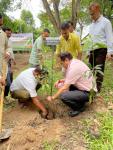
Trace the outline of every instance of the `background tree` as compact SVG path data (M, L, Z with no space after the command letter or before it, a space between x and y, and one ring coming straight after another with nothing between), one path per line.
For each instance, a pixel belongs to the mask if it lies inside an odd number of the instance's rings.
M82 35L82 32L83 28L90 24L91 20L90 21L90 16L88 10L88 8L90 4L92 1L93 0L81 0L80 3L81 3L80 6L80 10L78 14L78 22L80 26L81 33ZM99 0L96 2L100 3L101 9L102 14L109 19L110 19L110 20L112 23L113 25L113 1L111 0Z
M33 27L35 26L35 22L33 18L33 16L31 12L27 10L22 10L21 15L21 20L22 20L27 24L25 25L29 25Z
M50 20L57 32L60 32L61 19L60 16L61 15L60 12L61 9L64 8L65 5L63 6L59 4L63 1L59 0L52 0L48 1L46 0L42 0L44 8L45 8L46 12L47 13ZM71 13L72 12L70 16L71 16L70 20L72 20L74 24L74 26L76 26L77 18L79 10L80 4L80 0L72 0L71 2L67 0L67 1L65 1L66 5L68 1L69 4L70 2L72 6L71 9L72 9Z
M12 29L14 33L26 33L27 31L26 25L24 21L22 20L14 20L13 25L14 25L13 29Z
M39 13L38 16L37 16L39 20L40 18L41 24L41 26L40 27L42 31L44 28L48 28L51 32L52 37L53 36L56 36L57 35L56 30L53 30L54 27L52 23L50 22L48 14L45 12L41 11L40 15ZM71 10L70 6L71 5L67 6L64 8L60 10L60 18L62 21L62 22L70 19Z
M18 1L19 0L0 0L0 13L2 13L3 14L7 12L5 11L9 11L8 10L10 11L18 9L16 8L21 8L22 2L22 0ZM15 2L15 3L14 4L14 2Z
M24 24L25 27L26 25L26 29L23 29L24 32L33 32L33 30L35 27L35 22L33 18L33 16L31 12L27 10L22 10L21 15L21 19Z

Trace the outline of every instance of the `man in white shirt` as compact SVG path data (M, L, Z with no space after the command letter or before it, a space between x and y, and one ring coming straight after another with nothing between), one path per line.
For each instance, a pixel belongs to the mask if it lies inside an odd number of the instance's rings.
M35 68L31 68L27 69L19 74L17 77L12 83L10 88L11 94L13 98L17 98L17 99L25 101L31 99L32 101L36 106L36 107L40 109L42 113L42 115L45 119L47 117L48 113L44 105L39 101L39 97L37 95L36 88L39 82L40 77L44 74L43 73L42 69L38 66Z
M91 3L91 5L89 7L89 12L92 20L92 24L90 25L89 34L91 38L92 42L92 50L90 51L89 62L93 68L94 67L97 65L101 65L100 67L102 72L104 72L104 68L105 64L106 56L108 53L108 58L110 58L113 53L113 35L111 22L106 18L101 15L100 9L100 5L97 3ZM97 73L97 86L98 92L100 92L103 80L103 75L102 75L99 73Z

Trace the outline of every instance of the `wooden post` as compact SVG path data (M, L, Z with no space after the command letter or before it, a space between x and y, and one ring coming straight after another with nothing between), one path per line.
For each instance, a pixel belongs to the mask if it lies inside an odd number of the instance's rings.
M1 90L0 101L0 134L2 131L2 121L3 111L3 107L4 95L5 85L0 87L2 91ZM4 79L6 79L6 74L7 64L5 60L3 58L2 67L2 74Z

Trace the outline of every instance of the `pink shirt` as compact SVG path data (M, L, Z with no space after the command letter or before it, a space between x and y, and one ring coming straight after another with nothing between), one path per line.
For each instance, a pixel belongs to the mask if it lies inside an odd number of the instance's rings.
M72 85L70 84L76 85L74 86L80 90L87 91L91 91L89 90L94 89L94 91L97 91L95 79L93 77L89 68L86 64L81 61L77 59L72 59L71 62L68 67L66 71L65 82L64 84L67 84Z

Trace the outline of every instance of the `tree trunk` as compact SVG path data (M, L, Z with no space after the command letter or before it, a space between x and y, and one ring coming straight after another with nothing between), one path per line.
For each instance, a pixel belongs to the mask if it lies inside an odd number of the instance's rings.
M59 10L58 10L59 3L57 5L55 4L55 13L57 17L57 19L54 16L51 10L48 3L47 0L42 0L45 9L47 14L47 13L52 24L53 24L54 27L55 27L56 31L59 33L60 29L59 29L59 25L60 23L57 22L61 19L59 19L60 18L60 15L59 15ZM58 20L57 19L58 19Z
M59 8L58 10L59 6L60 0L56 0L56 1L53 0L53 6L55 14L55 18L57 23L57 25L60 31L61 22L60 17Z
M78 17L78 15L80 8L80 0L72 0L72 21L75 29L76 27Z

